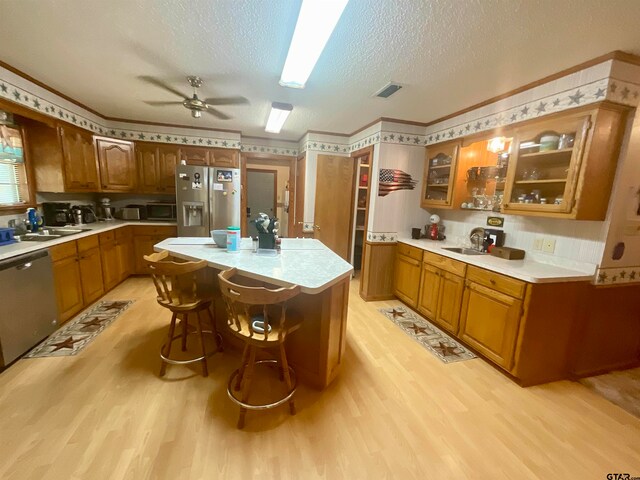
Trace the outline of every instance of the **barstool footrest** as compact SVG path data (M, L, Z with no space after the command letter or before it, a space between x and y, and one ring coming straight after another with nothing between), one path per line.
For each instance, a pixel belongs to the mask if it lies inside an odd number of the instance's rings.
M198 362L210 357L222 350L218 340L219 334L215 332L209 330L207 331L202 331L203 334L213 334L216 338L216 349L211 352L209 352L205 355L189 359L183 360L177 360L166 357L163 353L167 345L166 343L161 346L160 352L160 356L163 361L170 364L177 365L183 365ZM177 340L182 338L182 334L177 334L171 339L171 343ZM188 332L188 335L197 335L197 332Z
M294 369L289 366L288 368L291 377L292 387L283 397L271 403L265 404L251 404L243 402L234 395L233 388L234 381L239 374L240 369L236 369L230 376L227 389L227 393L230 399L239 406L247 409L248 410L265 410L275 408L284 404L292 398L297 388L297 380ZM260 360L255 362L256 365L261 364L280 364L276 359L266 359L264 360Z

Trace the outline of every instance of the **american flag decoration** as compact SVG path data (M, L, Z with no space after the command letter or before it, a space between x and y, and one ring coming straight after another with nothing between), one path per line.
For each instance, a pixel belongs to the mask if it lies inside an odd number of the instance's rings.
M392 192L400 190L413 190L417 182L413 180L411 176L402 170L392 169L381 169L379 173L379 177L378 196L385 196Z

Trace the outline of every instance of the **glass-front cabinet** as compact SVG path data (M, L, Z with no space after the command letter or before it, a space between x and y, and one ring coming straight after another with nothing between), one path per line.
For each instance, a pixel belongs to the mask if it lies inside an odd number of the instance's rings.
M592 125L591 115L587 113L529 125L515 131L503 208L505 213L546 212L568 213L573 209L579 175L589 129Z
M432 207L452 207L453 187L456 175L457 159L459 148L459 142L450 142L427 149L426 154L421 203L421 207L425 208Z

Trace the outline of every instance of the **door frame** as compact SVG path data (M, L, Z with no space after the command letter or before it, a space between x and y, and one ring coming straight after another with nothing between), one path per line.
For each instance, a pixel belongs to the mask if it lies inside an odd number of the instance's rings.
M246 190L247 180L246 176L247 170L249 164L256 164L268 166L274 166L276 165L289 167L289 200L288 227L287 236L290 237L294 235L294 208L293 199L295 199L296 187L296 164L297 156L290 156L251 152L244 152L240 154L241 160L240 164L241 174L241 236L246 237L248 234L248 224L246 214L247 201L246 194Z
M273 207L273 215L276 216L277 214L277 210L278 204L277 200L278 192L278 174L277 170L260 169L256 168L251 168L247 167L246 170L247 173L251 172L266 173L273 173L274 177L274 184ZM246 211L246 207L244 211L245 213L245 222L247 222ZM248 229L248 223L247 226Z

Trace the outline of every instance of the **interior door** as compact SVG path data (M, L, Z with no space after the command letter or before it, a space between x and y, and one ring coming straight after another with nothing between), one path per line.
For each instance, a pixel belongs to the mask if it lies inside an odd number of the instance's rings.
M276 199L277 171L273 170L265 170L247 169L247 207L250 214L249 220L255 220L259 213L263 212L271 217L275 215L276 209ZM257 236L258 232L254 223L248 222L248 234L251 236Z
M318 155L317 160L316 192L314 222L315 226L315 232L314 237L320 240L328 247L349 262L350 238L352 217L353 213L354 159L349 157Z

